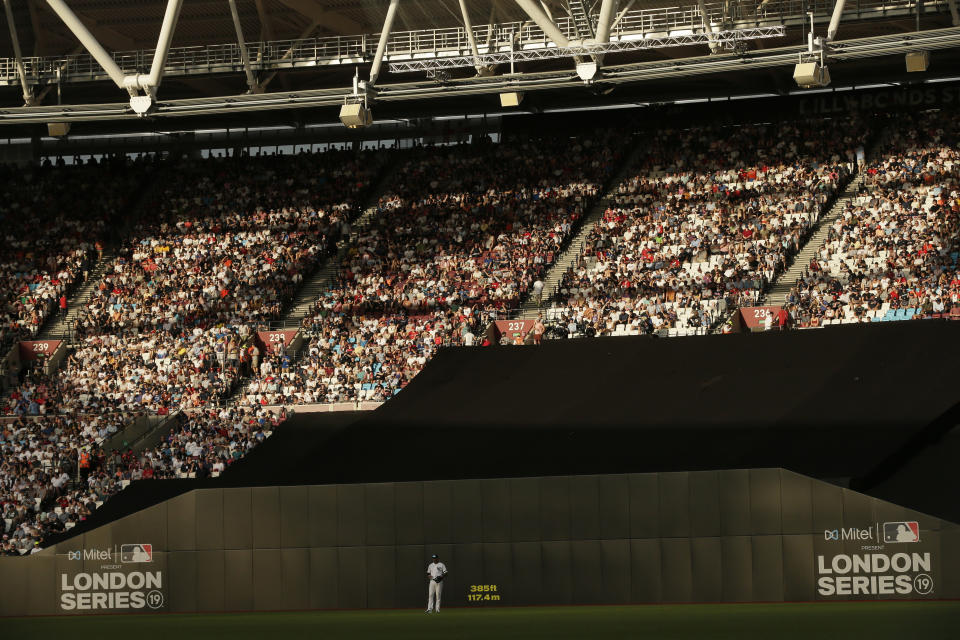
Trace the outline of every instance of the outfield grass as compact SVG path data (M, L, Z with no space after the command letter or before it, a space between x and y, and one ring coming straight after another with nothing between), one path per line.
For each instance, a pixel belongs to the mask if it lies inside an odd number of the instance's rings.
M316 640L327 638L413 640L437 639L452 640L641 638L650 640L723 639L761 638L774 640L795 639L939 640L960 638L960 602L867 602L859 603L698 605L451 609L434 616L418 611L370 611L161 615L17 618L0 619L0 638L22 640L62 638L66 640L135 640L252 639L283 640L301 638Z

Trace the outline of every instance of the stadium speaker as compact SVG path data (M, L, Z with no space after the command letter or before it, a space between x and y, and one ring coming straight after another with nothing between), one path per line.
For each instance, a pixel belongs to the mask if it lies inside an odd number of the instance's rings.
M523 100L524 96L523 92L510 92L499 94L500 98L501 107L517 107Z
M576 65L577 75L585 82L590 82L596 77L598 70L598 64L594 60L589 62L581 62Z
M923 72L927 70L929 65L929 51L909 52L905 55L906 69L909 72Z
M156 104L152 96L148 95L130 97L130 103L131 107L136 114L141 117L145 116L155 108Z
M357 128L367 126L372 123L372 111L366 108L361 103L342 104L339 117L342 123L349 128Z
M64 137L68 135L71 128L71 123L48 123L48 135L51 137Z
M827 66L822 66L817 62L811 62L809 63L800 63L796 65L793 77L798 86L803 88L824 87L830 84L830 75Z

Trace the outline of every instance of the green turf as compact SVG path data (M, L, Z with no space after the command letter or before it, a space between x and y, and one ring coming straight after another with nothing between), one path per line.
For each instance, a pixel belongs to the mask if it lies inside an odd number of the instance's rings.
M371 611L62 617L0 619L0 639L126 640L259 639L271 640L344 638L355 640L371 638L396 640L413 639L552 639L639 638L653 640L692 639L807 639L932 640L960 638L960 602L867 602L859 603L702 605L458 609L431 616L419 611Z

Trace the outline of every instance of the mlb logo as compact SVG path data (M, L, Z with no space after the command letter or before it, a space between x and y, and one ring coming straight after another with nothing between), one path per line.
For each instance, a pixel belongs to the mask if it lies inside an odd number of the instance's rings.
M905 521L901 522L887 522L883 524L883 539L884 543L911 543L920 541L919 530L919 524L915 521Z
M139 563L152 562L152 544L125 544L120 546L120 559L122 563Z

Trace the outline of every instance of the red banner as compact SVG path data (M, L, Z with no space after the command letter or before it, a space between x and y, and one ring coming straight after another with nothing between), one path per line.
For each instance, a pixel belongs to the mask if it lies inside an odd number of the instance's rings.
M273 352L282 341L285 350L290 345L297 333L296 329L292 330L260 331L257 332L257 338L262 349L266 352Z
M60 345L62 341L58 340L41 340L39 341L21 341L19 344L20 357L22 361L30 361L35 360L42 356L47 357L52 356Z
M500 336L507 336L511 343L524 340L536 322L534 319L518 319L514 320L500 320L496 321L496 327Z
M743 325L749 330L759 329L761 330L765 329L765 320L768 312L773 314L771 329L779 329L782 316L781 312L782 308L778 306L762 306L760 307L746 307L740 309Z

